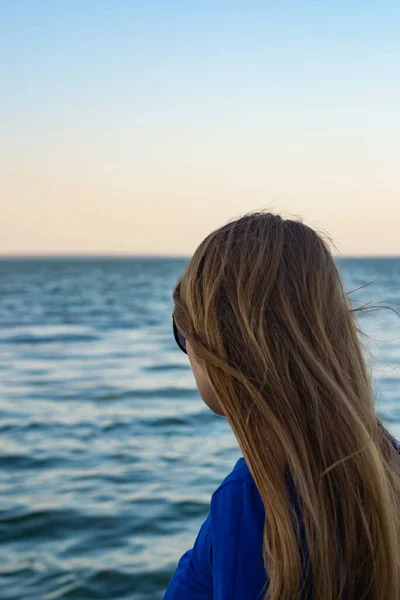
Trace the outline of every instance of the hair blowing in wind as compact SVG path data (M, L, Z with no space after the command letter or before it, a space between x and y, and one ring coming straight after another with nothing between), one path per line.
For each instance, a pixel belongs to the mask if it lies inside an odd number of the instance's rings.
M300 597L300 590L309 575L312 581L312 598L318 600L398 600L400 596L400 489L399 458L375 412L370 374L364 360L355 314L346 295L333 257L325 240L302 222L264 212L244 216L214 231L200 244L174 291L175 319L180 330L190 342L194 352L221 404L246 460L265 507L263 557L269 580L264 600L293 600ZM309 558L307 565L300 546L300 523L290 504L287 488L288 473L297 491Z

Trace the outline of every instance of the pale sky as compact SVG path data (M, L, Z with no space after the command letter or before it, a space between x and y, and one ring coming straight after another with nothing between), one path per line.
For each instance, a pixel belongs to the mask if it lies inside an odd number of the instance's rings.
M64 254L146 254L189 255L210 230L243 213L262 208L302 216L309 225L328 231L343 255L400 255L400 73L400 2L363 0L213 1L118 0L24 1L2 3L0 14L0 49L2 60L0 79L0 108L3 126L0 141L0 255Z

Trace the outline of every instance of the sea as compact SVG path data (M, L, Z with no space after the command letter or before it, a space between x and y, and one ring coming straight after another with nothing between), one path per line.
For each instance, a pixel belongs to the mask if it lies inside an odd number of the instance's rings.
M0 260L0 594L1 600L161 600L178 559L191 545L208 512L210 496L242 454L226 420L211 413L198 395L187 357L176 346L172 332L172 290L189 260L172 258L4 258ZM364 304L390 307L359 315L366 359L372 370L377 413L391 432L400 439L400 317L394 311L400 309L400 258L339 258L335 259L354 307Z

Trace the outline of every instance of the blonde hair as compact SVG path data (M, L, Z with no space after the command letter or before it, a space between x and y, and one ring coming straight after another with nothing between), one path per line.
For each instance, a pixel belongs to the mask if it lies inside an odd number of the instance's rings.
M189 341L220 403L241 448L265 507L264 562L269 581L264 600L293 600L300 597L307 578L312 578L312 597L316 600L398 600L400 585L400 494L399 457L375 411L370 376L364 360L355 317L327 242L304 222L288 219L266 212L257 212L230 222L212 233L200 244L174 291L175 319L178 327ZM300 521L290 502L286 476L288 471L296 489L309 559L306 565L301 549Z

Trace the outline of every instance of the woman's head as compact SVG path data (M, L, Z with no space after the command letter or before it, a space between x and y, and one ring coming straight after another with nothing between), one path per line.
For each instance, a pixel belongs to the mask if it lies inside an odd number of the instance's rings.
M207 384L208 371L216 367L244 377L264 390L275 383L279 384L284 373L287 380L294 367L295 355L303 351L306 355L305 360L312 361L313 353L323 353L325 362L336 358L334 345L339 349L345 338L354 338L354 327L337 269L326 242L313 230L300 221L287 220L270 213L254 213L229 223L209 235L199 246L174 292L175 320L187 340L188 352L196 380L209 399L212 393ZM347 369L346 356L341 356L343 371ZM221 397L222 406L217 408L216 412L223 412L224 397ZM217 397L211 408L216 407Z
M301 221L285 219L270 213L254 213L231 222L210 234L199 246L174 291L174 316L177 327L187 340L190 359L202 398L216 412L226 416L245 456L266 508L264 555L270 578L268 599L291 598L301 575L298 529L287 498L287 473L292 478L299 493L316 593L315 598L337 599L343 581L356 589L367 575L374 580L372 589L393 589L398 583L398 559L389 556L388 548L399 550L398 509L393 490L400 492L399 481L384 464L393 459L375 414L369 377L363 360L355 319L330 250L324 239ZM367 549L362 565L355 538ZM368 508L362 508L368 498Z

